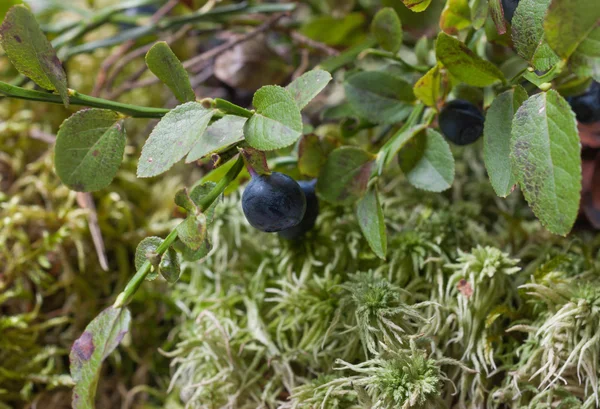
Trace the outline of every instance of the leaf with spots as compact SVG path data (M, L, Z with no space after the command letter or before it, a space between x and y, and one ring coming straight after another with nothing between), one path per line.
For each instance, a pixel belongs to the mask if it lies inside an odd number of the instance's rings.
M504 75L495 65L490 62L479 57L464 44L459 40L444 33L440 33L437 38L436 47L436 54L438 61L442 63L454 77L467 84L479 87L483 87L491 85L499 81L504 81Z
M127 309L109 307L100 313L86 328L82 335L74 342L70 354L70 370L75 386L73 391L72 404L72 409L94 409L96 391L102 363L119 344L124 336L128 332L131 318L130 313Z
M344 84L345 93L348 100L356 114L372 122L392 124L402 121L409 115L412 110L412 103L415 98L411 85L403 79L386 72L376 71L365 71L353 75L348 78Z
M582 184L581 165L581 149L575 116L566 100L555 91L551 90L534 95L524 102L515 114L512 125L511 144L511 158L518 182L528 203L537 217L548 230L555 234L566 235L571 229L578 215Z
M192 88L188 74L183 66L166 42L157 42L148 52L145 58L148 68L165 84L169 87L179 101L183 103L197 100L195 94Z
M501 197L507 197L512 191L516 183L516 177L512 168L510 156L510 145L512 122L514 115L523 102L529 97L524 88L519 86L501 94L495 98L492 104L486 114L483 137L484 141L484 159L490 180L496 194Z
M315 97L325 88L332 78L330 73L323 70L315 69L305 73L290 83L286 88L296 102L297 106L301 110Z
M176 163L183 158L202 137L214 113L214 110L204 108L199 102L189 102L178 106L165 115L154 129L143 147L137 170L138 177L150 177L158 175L167 171Z
M8 11L0 28L0 44L6 53L10 61L19 72L32 80L38 85L46 90L57 91L61 97L66 107L69 103L68 89L66 73L51 44L45 36L32 13L24 5L16 5Z
M2 23L7 13L12 6L20 4L24 4L22 0L3 0L0 4L0 23Z
M371 26L371 31L381 48L392 53L397 53L400 49L402 45L403 34L401 21L398 15L394 9L389 6L378 11L374 17Z
M440 17L440 28L445 32L449 34L455 34L471 25L471 10L469 6L468 0L448 0L444 8Z
M449 145L439 133L431 129L423 129L411 137L406 143L401 150L398 156L400 167L411 184L420 189L433 192L440 192L450 188L453 182L455 173L455 166L453 157Z
M414 12L422 12L426 10L429 6L431 4L431 0L402 0L402 1L407 8Z
M126 137L123 118L119 114L109 110L97 109L80 110L62 123L57 136L55 150L55 164L56 172L62 182L71 189L84 192L97 191L109 185L119 169L124 153L126 142Z
M552 0L545 16L544 25L545 38L554 51L564 60L568 59L583 46L585 48L590 47L587 43L590 38L594 38L594 42L598 41L600 28L600 9L597 0Z
M438 64L432 68L416 82L413 89L415 96L425 104L438 110L438 106L440 106L450 90L450 80L446 71Z
M363 198L358 201L356 211L357 219L363 234L372 250L380 259L385 259L387 251L387 239L385 222L382 208L380 204L377 192L371 189Z
M559 57L553 51L545 40L543 24L544 17L551 0L521 0L515 12L512 22L512 36L515 47L519 56L530 62L535 68L542 71L546 71L559 61Z
M366 193L368 181L369 181L375 161L375 156L368 152L357 147L349 146L345 146L332 151L320 173L316 187L316 191L321 198L330 203L337 205L348 205L354 203Z
M207 217L202 213L197 214L189 214L176 228L178 233L178 237L187 247L196 252L202 245L206 237L207 225Z
M290 145L297 141L302 134L303 127L301 113L297 102L286 89L278 86L270 85L261 88L256 92L253 98L253 104L256 108L256 112L246 123L244 127L244 135L249 145L257 149L266 151L282 148Z

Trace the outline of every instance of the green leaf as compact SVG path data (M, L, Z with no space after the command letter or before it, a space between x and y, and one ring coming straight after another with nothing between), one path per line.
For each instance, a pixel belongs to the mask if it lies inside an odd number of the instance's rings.
M303 137L299 143L298 152L298 168L302 174L312 177L317 177L319 174L321 169L326 161L326 157L321 145L320 138L314 134L310 134Z
M238 116L230 115L229 114L211 124L193 147L186 158L186 163L190 163L207 156L213 153L217 153L227 149L244 139L243 130L247 119Z
M431 129L426 129L420 131L411 138L407 142L401 150L398 156L400 167L406 176L408 181L414 186L427 191L440 192L450 188L453 182L455 173L454 160L449 146L442 136L437 132Z
M189 214L184 221L179 224L176 228L178 234L178 238L188 247L193 251L197 251L202 245L206 236L207 222L206 216L202 213L197 214Z
M94 409L96 391L102 363L119 344L129 329L131 317L128 309L109 307L100 313L86 328L82 335L74 342L69 356L70 360L70 371L75 384L72 397L72 409Z
M452 75L462 82L471 85L481 87L489 86L500 80L504 81L504 75L494 64L479 57L468 48L460 41L444 33L440 33L437 38L436 49L436 55L438 59L448 70Z
M246 167L249 171L252 175L252 173L260 175L270 175L271 173L268 166L266 156L264 152L259 150L254 149L249 147L242 149L238 148L243 157Z
M166 42L158 42L147 53L145 59L148 67L162 82L168 86L179 101L183 103L197 100L195 94L192 88L188 74L183 66Z
M484 139L484 154L485 164L489 175L490 181L497 195L501 197L507 197L512 191L517 182L515 174L512 167L510 155L510 146L512 127L512 122L514 115L518 109L528 97L527 92L520 85L514 89L509 90L496 97L486 114L483 139Z
M352 43L350 40L357 35L362 34L362 28L365 23L365 18L364 14L356 12L357 13L350 13L341 18L328 15L323 15L313 18L300 29L300 33L311 39L324 43L331 46L348 45Z
M199 207L201 200L205 197L216 187L216 183L209 181L193 187L190 192L190 197L193 202ZM208 226L213 222L214 218L215 210L220 200L216 199L212 203L208 208L203 210L203 212L206 217L206 222Z
M404 80L386 72L374 71L367 71L358 73L348 78L344 84L346 96L356 114L372 122L393 124L404 120L410 113L412 109L412 103L415 98L410 84Z
M396 53L401 49L403 35L401 21L394 9L389 6L378 11L374 17L371 26L371 31L381 48L392 53Z
M175 198L174 200L176 205L185 209L189 213L196 213L198 209L196 205L190 196L187 188L182 188L176 192Z
M172 283L177 282L180 277L181 273L181 269L180 264L179 255L172 246L162 255L159 266L159 272L167 282Z
M136 270L139 270L146 261L150 261L153 266L145 279L148 281L152 281L158 277L157 267L160 260L156 252L159 246L164 242L163 238L153 236L144 238L137 246L135 254L135 262L134 262Z
M295 101L299 109L301 110L315 97L325 88L332 78L330 73L323 70L315 69L305 73L290 83L286 88Z
M503 7L500 0L488 0L489 9L489 13L496 27L496 31L498 35L502 35L506 33L506 20L505 22Z
M256 109L256 113L248 121L244 127L244 133L247 143L254 148L267 151L282 148L293 144L302 134L302 119L300 111L296 102L288 91L282 87L270 85L261 88L254 94L253 103Z
M475 29L479 29L483 27L487 18L488 14L488 0L470 0L469 4L471 12L471 18L472 24Z
M55 165L57 174L63 183L73 190L87 192L99 190L109 185L119 169L124 153L126 142L126 135L122 116L112 111L99 109L80 110L62 123L58 133L55 148Z
M559 58L549 46L544 37L543 20L551 0L521 0L517 8L512 21L512 36L517 53L523 58L528 61L537 69L542 71L546 71L559 61Z
M440 28L445 32L449 34L456 34L461 30L468 28L471 24L471 10L468 3L468 0L447 0L445 7L440 17Z
M174 243L173 247L179 252L184 260L192 262L200 260L208 255L212 247L210 240L209 235L207 234L201 246L198 250L193 250L186 246L182 241L178 240Z
M600 26L598 26L583 40L579 46L569 59L570 68L578 75L582 77L593 77L596 81L600 81Z
M12 6L20 4L24 4L22 0L3 0L1 4L0 5L0 23L2 23L7 13Z
M431 0L402 0L405 6L414 12L422 12L426 10L429 6L431 2Z
M599 29L600 25L600 8L595 0L552 0L544 20L544 29L546 40L552 48L563 60L567 60L584 42L593 33ZM598 34L596 32L593 36L597 39Z
M358 201L356 211L357 219L362 232L373 252L381 259L385 259L387 251L387 241L386 228L383 213L376 190L370 190L363 198Z
M66 107L69 103L69 99L66 73L52 46L41 30L32 13L24 5L16 5L8 11L0 28L0 43L11 62L20 73L34 81L38 85L46 90L57 91L60 95Z
M349 146L344 146L332 151L328 158L319 176L316 187L317 192L321 198L330 203L336 205L346 205L354 203L364 195L371 175L375 157L371 154L357 147Z
M570 231L577 217L582 186L580 144L575 116L571 110L569 104L554 89L531 96L518 110L513 120L511 142L511 159L520 186L526 199L536 216L549 231L556 234L565 235Z
M166 114L154 129L145 144L138 164L137 173L138 177L150 177L158 175L166 171L187 154L203 135L214 112L205 108L197 102L188 102L175 108Z
M450 80L445 70L438 64L432 68L422 77L416 82L413 89L415 96L425 104L438 110L438 107L445 98L450 89Z

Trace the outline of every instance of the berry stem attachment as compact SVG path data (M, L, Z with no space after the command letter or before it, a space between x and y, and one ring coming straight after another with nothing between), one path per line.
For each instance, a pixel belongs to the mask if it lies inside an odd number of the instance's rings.
M200 200L197 204L199 210L203 211L210 207L215 200L222 194L230 183L235 180L243 168L244 164L241 154L232 167L210 192ZM118 295L113 307L120 308L128 304L143 282L151 270L152 265L150 261L146 260L140 268L128 283L122 292ZM178 237L177 230L172 230L155 252L159 257L166 252Z

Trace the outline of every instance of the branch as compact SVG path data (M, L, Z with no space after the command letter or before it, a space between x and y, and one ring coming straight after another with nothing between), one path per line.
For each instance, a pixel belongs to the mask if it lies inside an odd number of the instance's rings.
M170 111L169 109L146 107L115 102L82 94L73 90L69 90L69 100L70 104L75 105L113 110L135 118L160 118ZM53 103L63 105L63 101L59 95L41 91L31 90L16 86L0 81L0 94L13 98L34 101Z
M212 204L225 190L230 183L237 178L244 166L244 162L241 154L234 164L225 175L210 192L197 203L199 210L204 211L209 208ZM132 297L137 291L151 270L151 263L147 259L144 263L128 283L123 291L118 296L113 306L115 308L121 308L130 302ZM178 234L176 229L171 231L155 252L160 256L167 251L177 238Z

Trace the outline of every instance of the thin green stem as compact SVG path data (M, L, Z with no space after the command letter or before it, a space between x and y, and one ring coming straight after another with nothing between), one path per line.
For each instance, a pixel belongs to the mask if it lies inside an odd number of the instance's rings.
M219 109L229 114L250 118L255 114L251 111L242 107L217 97L214 101L214 106Z
M359 58L362 58L367 55L372 55L389 59L396 61L400 63L407 68L414 71L423 72L427 72L430 68L426 66L415 66L403 60L402 58L395 54L390 52L371 48L368 48L360 53Z
M116 102L83 94L73 90L69 91L70 96L69 100L70 104L75 105L113 110L135 118L160 118L170 111L169 109L145 107ZM28 89L5 83L0 81L0 94L13 98L27 100L45 102L59 104L63 104L61 97L56 94Z
M212 190L197 203L199 209L203 211L209 208L213 203L225 190L230 183L235 180L243 168L244 164L241 154L234 164ZM128 304L141 285L144 281L146 277L151 271L152 265L147 259L144 263L128 283L122 292L118 296L113 306L115 308L120 308ZM165 253L175 241L178 236L177 230L174 228L156 250L157 255L161 255Z

